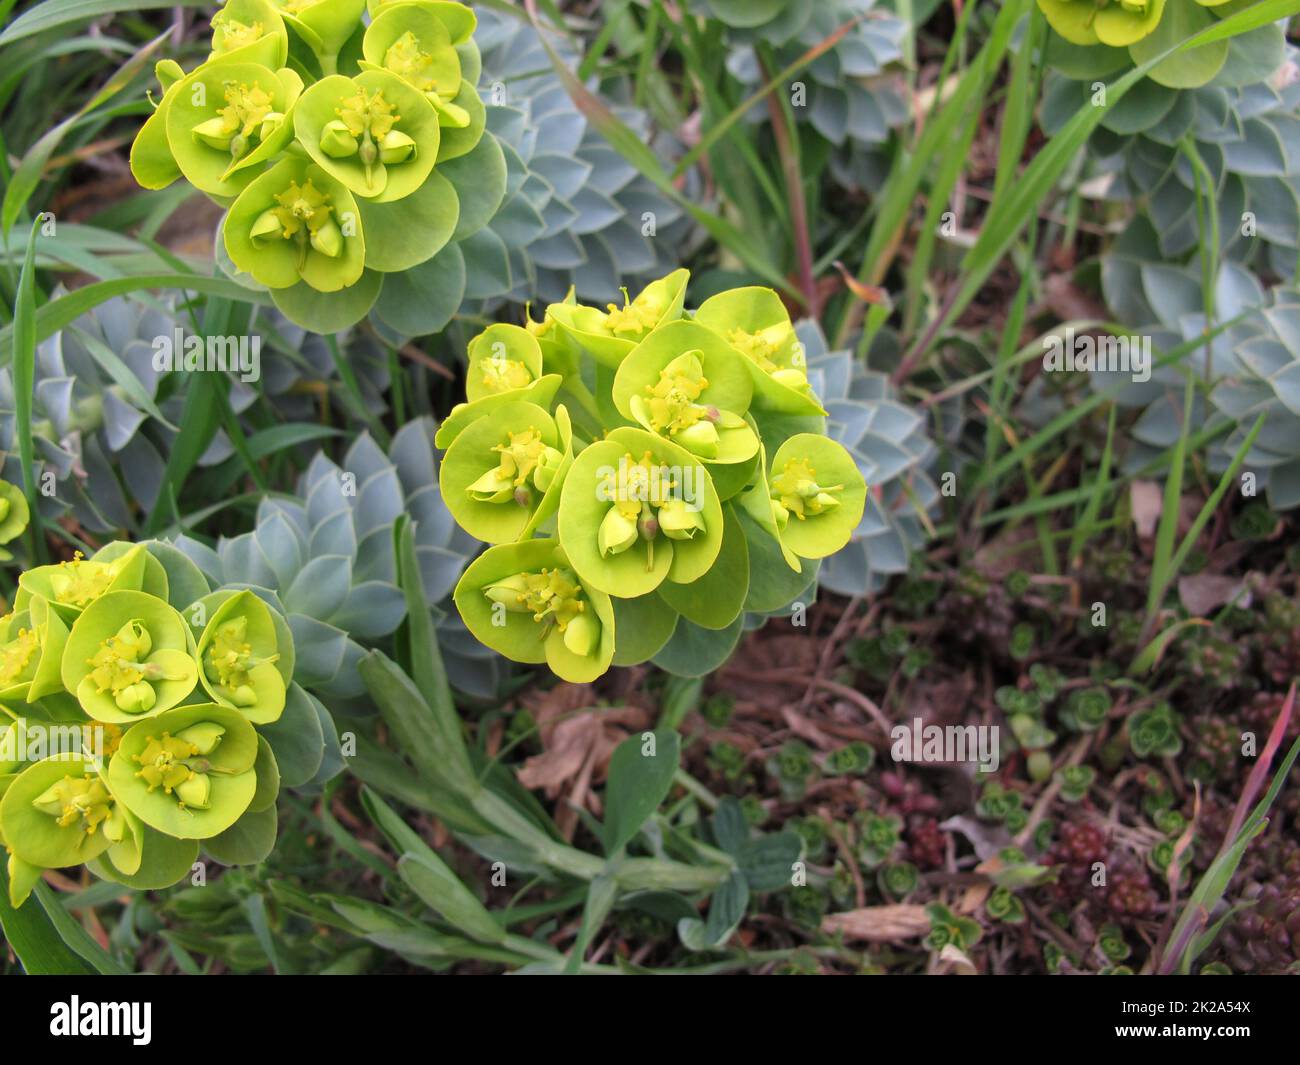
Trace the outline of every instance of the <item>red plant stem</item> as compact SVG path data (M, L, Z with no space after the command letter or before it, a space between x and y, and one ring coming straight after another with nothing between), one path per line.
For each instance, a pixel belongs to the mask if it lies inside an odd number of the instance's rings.
M767 97L767 104L788 193L800 288L807 311L814 318L818 317L820 310L814 270L806 203L799 163L794 144L791 127L774 89ZM759 61L765 80L770 80L772 75L765 62Z

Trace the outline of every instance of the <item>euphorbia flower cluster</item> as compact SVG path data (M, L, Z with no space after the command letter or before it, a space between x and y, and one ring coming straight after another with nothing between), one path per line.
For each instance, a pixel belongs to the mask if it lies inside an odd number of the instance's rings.
M655 656L680 629L728 630L744 612L772 613L812 588L818 561L845 545L863 516L865 481L848 452L825 436L825 411L813 389L795 330L780 296L766 288L742 288L714 295L693 312L685 309L687 271L680 270L605 308L581 306L571 298L548 307L542 322L491 326L468 344L467 401L452 410L439 429L441 492L450 512L468 532L492 545L463 574L454 596L466 624L483 643L520 662L546 662L561 678L591 681L613 664L629 664Z
M274 753L255 727L276 723L285 707L294 649L288 625L250 591L221 590L190 600L206 583L176 549L152 544L111 543L93 555L29 569L20 576L13 608L0 622L0 839L7 851L11 903L20 906L45 869L87 864L96 874L132 886L155 889L188 875L202 845L230 855L221 838L244 818L272 814L280 778Z
M364 0L231 0L212 18L212 50L205 62L188 74L170 59L156 65L163 95L133 144L130 166L139 184L160 189L181 177L229 209L221 232L232 265L269 289L285 314L306 319L313 292L346 293L354 319L364 314L379 292L378 274L408 269L433 257L453 234L459 209L454 188L434 176L437 165L471 151L482 135L484 110L473 84L463 76L460 47L469 40L477 21L469 8L449 0L402 0L374 6L367 20Z

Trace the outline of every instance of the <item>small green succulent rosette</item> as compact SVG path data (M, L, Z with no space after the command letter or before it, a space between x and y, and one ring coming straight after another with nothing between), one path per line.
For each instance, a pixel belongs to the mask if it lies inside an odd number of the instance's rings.
M615 640L615 615L608 595L579 578L556 540L541 539L490 547L466 569L455 589L454 600L466 626L483 644L513 660L526 663L546 663L557 676L574 683L590 682L604 673L612 662Z
M1038 0L1038 5L1052 28L1069 42L1079 45L1103 44L1113 47L1127 47L1152 34L1160 23L1166 0Z
M664 580L689 584L706 574L720 551L723 529L721 504L710 474L698 458L677 444L641 429L623 426L582 450L575 459L562 487L558 518L558 537L573 567L584 583L619 598L634 598L654 591Z
M30 523L30 510L25 496L17 486L0 480L0 545L9 543L22 534ZM14 557L7 549L0 547L0 561L9 561Z
M530 536L552 516L559 504L563 484L573 461L572 432L568 411L562 404L553 417L542 408L527 402L505 403L458 434L446 452L438 472L441 496L456 521L475 538L490 543L510 543Z
M126 815L107 781L91 762L77 757L53 757L34 763L16 776L0 800L0 828L11 854L35 869L72 867L91 860L123 842L127 835Z
M290 113L302 90L302 78L288 67L275 71L253 63L221 61L202 65L183 79L166 101L165 124L168 146L182 175L197 188L222 202L235 198L258 175L258 165L268 161L288 147L294 135L294 123Z
M63 690L61 664L69 630L62 618L43 598L33 598L25 611L10 614L0 620L0 700L30 703Z
M259 756L259 738L251 723L235 708L204 703L177 707L135 725L127 732L108 765L108 782L118 800L146 825L174 839L207 839L224 832L249 809L259 788L255 767Z
M460 57L451 39L451 32L435 8L415 3L389 4L376 15L365 33L362 46L364 58L358 62L362 70L385 70L401 78L425 96L438 113L440 125L453 128L464 128L470 125L470 114L452 102L461 91L462 77Z
M271 289L287 289L301 282L320 292L334 292L355 284L364 272L365 249L358 209L352 193L341 181L306 159L287 157L257 178L245 189L228 212L223 228L224 245L234 264Z
M365 0L275 0L284 21L311 50L325 73L333 73L336 67L339 53L356 31L366 7Z
M111 558L84 559L78 551L72 560L31 568L19 576L19 591L15 601L15 609L26 609L33 598L44 598L70 625L83 610L103 595L111 591L141 589L144 585L148 567L147 554L143 546L137 545Z
M283 18L270 0L230 0L211 18L212 48L208 61L220 60L255 64L274 70L284 68L288 57L288 33Z
M679 269L649 284L632 300L624 289L625 306L610 304L604 313L596 308L567 303L555 303L548 306L547 313L572 340L604 365L616 369L629 352L658 326L681 317L689 271Z
M129 723L160 714L182 702L199 682L194 640L182 616L164 600L140 591L110 591L96 599L76 619L66 640L61 669L63 686L74 695L87 715L100 722Z
M866 494L866 483L849 453L838 443L818 434L806 433L793 435L780 446L772 460L768 476L743 497L740 504L766 529L777 537L788 565L799 571L798 558L821 559L837 552L848 542L863 516Z
M825 415L825 411L808 382L805 355L784 305L774 290L760 287L743 287L719 293L705 301L696 312L693 320L715 332L744 357L754 383L753 407L758 410L791 415Z
M612 385L612 398L620 413L649 431L674 442L708 464L728 465L746 462L757 454L760 438L744 417L753 393L752 379L742 357L727 343L706 327L690 321L679 320L666 323L653 331L621 362Z
M237 710L251 722L262 725L276 722L283 713L287 694L286 682L278 665L281 655L280 637L270 609L254 592L243 590L226 599L213 612L196 645L200 664L199 679L204 689L215 703Z

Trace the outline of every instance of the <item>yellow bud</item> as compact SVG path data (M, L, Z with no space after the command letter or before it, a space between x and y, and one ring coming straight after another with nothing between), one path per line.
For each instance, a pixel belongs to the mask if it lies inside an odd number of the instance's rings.
M331 258L337 258L343 251L343 236L339 227L332 219L319 226L311 235L310 241L313 248L321 254Z
M638 524L622 514L617 506L612 506L607 512L598 530L598 546L602 557L623 552L634 543L638 535Z
M659 509L659 523L665 535L671 539L680 540L691 539L699 532L704 531L704 524L699 512L688 509L684 501L679 499L667 500Z
M229 151L237 129L231 129L223 118L217 117L202 122L192 128L192 133L196 141L222 151Z
M199 809L207 809L210 796L211 784L207 774L195 773L174 788L175 794L182 804Z
M399 164L414 158L417 148L416 143L409 135L397 130L391 130L380 139L379 146L379 161L387 165Z
M261 241L283 237L283 226L279 218L274 210L266 210L254 222L250 230L250 238L254 245L258 245Z
M566 625L563 634L563 643L574 654L585 657L593 653L599 646L601 634L601 623L585 611L575 615Z
M118 708L126 713L145 713L151 709L156 701L156 695L151 685L145 681L139 681L124 688L113 697Z
M327 123L322 130L320 140L321 151L332 158L343 158L356 154L358 150L358 141L348 128L345 123L339 120L334 120Z

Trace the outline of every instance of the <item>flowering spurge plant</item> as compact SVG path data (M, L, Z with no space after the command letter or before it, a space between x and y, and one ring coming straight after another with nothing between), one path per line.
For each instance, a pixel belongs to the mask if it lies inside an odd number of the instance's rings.
M492 545L463 574L453 596L463 621L480 641L517 662L544 662L563 679L587 682L609 668L654 658L667 668L698 669L703 647L733 646L747 615L778 612L811 588L818 562L848 544L863 515L867 487L851 455L826 435L825 412L810 383L804 348L779 297L769 289L744 288L716 294L692 313L685 311L687 272L681 269L602 309L568 301L548 306L543 321L526 327L494 326L470 342L466 402L453 409L434 440L446 450L439 477L444 502L463 529Z
M338 766L326 757L328 713L293 682L294 648L289 626L264 601L248 591L211 587L196 567L172 545L152 541L141 544L110 543L91 556L31 568L20 575L12 611L0 620L0 836L7 851L11 904L21 905L45 870L84 864L100 877L141 889L163 888L188 876L201 851L222 864L256 863L269 853L276 836L275 802L281 785L297 787L331 776Z
M1037 0L1051 30L1045 54L1047 63L1081 79L1103 78L1152 59L1240 7L1227 0ZM1261 41L1272 34L1255 31L1243 63L1229 58L1233 49L1228 40L1215 40L1168 57L1154 66L1148 75L1155 83L1172 88L1197 88L1210 82L1226 69L1237 85L1241 76L1265 59L1268 49L1260 50Z
M484 111L471 79L478 74L478 55L470 40L476 22L470 8L446 0L390 3L369 12L360 0L231 0L213 19L212 54L188 74L172 60L157 64L163 96L133 144L130 163L137 182L158 189L182 178L228 208L221 233L231 269L270 291L278 307L294 321L328 332L364 317L378 297L384 274L412 269L484 223L500 199L465 187L473 173L463 173L460 190L437 167L474 150L484 131ZM461 217L462 198L475 200L473 217Z

